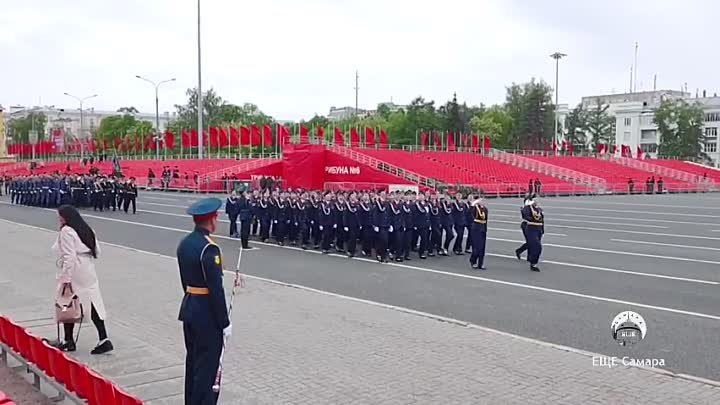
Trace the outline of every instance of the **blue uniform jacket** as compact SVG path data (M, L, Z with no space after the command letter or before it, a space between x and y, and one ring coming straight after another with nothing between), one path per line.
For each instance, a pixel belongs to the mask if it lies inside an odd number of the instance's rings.
M343 215L343 225L351 229L356 229L360 227L360 219L358 215L360 210L359 205L355 204L349 204L349 206L344 210Z
M240 221L248 221L252 220L252 216L253 216L251 207L250 202L247 198L241 197L237 202L237 208L240 219Z
M389 204L391 212L390 215L390 221L395 231L402 231L406 228L407 224L406 223L406 219L402 207L402 203L397 203L393 202Z
M371 205L361 202L358 206L358 213L357 213L360 226L363 227L372 227L372 212Z
M452 212L453 224L457 227L465 226L467 224L465 211L467 207L465 203L456 201L451 204Z
M522 208L521 213L523 220L527 222L528 226L527 228L529 232L530 231L539 230L544 233L544 215L541 208L535 208L531 206L526 206Z
M391 225L390 221L389 204L376 201L372 209L372 223L374 227L383 228L387 228Z
M226 198L225 209L226 214L230 217L236 217L239 213L239 201L230 197Z
M318 219L319 225L324 227L324 229L329 229L333 227L335 218L331 203L322 202L320 204L319 217Z
M222 330L230 324L222 281L223 273L221 251L219 247L210 237L208 231L198 227L181 241L177 249L177 257L183 291L187 291L187 287L207 288L209 292L207 295L196 295L186 294L183 299L180 310L179 317L180 321L204 325L210 328Z
M411 206L413 214L413 226L420 229L424 228L428 228L431 226L430 217L430 206L426 203L417 202Z

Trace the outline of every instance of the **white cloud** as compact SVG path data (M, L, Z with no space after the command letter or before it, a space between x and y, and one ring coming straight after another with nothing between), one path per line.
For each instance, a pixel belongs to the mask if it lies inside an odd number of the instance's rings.
M360 71L360 104L369 108L382 101L406 102L418 95L443 103L456 91L460 100L488 104L503 101L506 85L538 77L554 85L554 63L547 55L558 49L570 55L561 62L561 102L576 103L581 96L627 89L634 41L640 41L639 82L649 89L657 72L659 87L679 88L687 80L689 88L714 86L716 55L708 52L713 18L720 6L704 1L609 1L595 4L551 0L540 2L529 0L364 1L330 0L267 0L259 2L205 1L202 8L203 88L214 87L220 95L234 103L254 102L271 115L285 119L309 118L314 113L325 114L330 106L354 105L354 70ZM0 104L36 104L41 97L43 104L75 105L61 93L100 94L91 104L104 110L132 104L145 111L154 110L153 92L149 85L134 78L137 73L158 80L176 76L178 82L162 87L161 111L172 110L172 104L185 102L184 90L196 85L196 0L127 0L122 2L79 0L63 3L40 0L7 4L0 15L0 76L3 82ZM692 16L692 21L683 22L682 15Z

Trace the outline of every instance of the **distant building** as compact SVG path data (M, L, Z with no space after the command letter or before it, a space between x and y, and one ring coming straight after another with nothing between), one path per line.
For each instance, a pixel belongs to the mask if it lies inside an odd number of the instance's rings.
M599 101L601 105L608 105L608 113L615 118L615 145L629 145L634 157L638 147L649 157L656 158L660 141L660 134L657 126L654 122L654 112L665 99L682 99L691 104L698 103L702 105L705 113L704 127L705 137L703 148L716 167L720 161L720 153L718 153L718 128L720 124L720 97L693 97L690 93L672 90L651 91L583 97L581 103L584 109L594 109Z
M375 116L377 113L377 109L359 109L356 111L354 107L349 106L337 108L333 106L331 107L327 117L331 121L338 121L350 118L357 115L362 118ZM392 102L385 102L377 104L379 109L382 106L387 106L390 112L396 112L407 107L403 105L397 105Z
M5 119L10 120L25 117L32 112L43 113L47 118L47 122L45 130L48 135L52 129L61 129L71 137L88 138L93 131L98 128L102 119L111 116L122 115L124 114L116 111L106 111L91 109L84 109L82 114L83 122L83 130L81 134L80 113L79 109L73 108L27 107L23 106L12 106L6 112ZM159 123L161 131L165 131L169 122L176 118L176 113L170 113L166 112L159 115ZM137 120L150 122L155 127L155 113L139 113L132 114Z

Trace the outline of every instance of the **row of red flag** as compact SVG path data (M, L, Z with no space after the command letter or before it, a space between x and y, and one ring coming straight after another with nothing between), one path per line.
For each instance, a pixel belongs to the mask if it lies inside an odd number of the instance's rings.
M454 133L450 132L445 133L445 144L443 147L443 137L441 133L432 132L433 144L436 149L443 149L450 151L456 151L458 146L456 144L456 136ZM469 135L462 133L459 137L460 148L470 148L475 152L480 148L480 137L476 134ZM429 147L430 138L430 134L423 131L420 135L420 145L423 150ZM491 141L489 137L483 134L483 149L487 152L491 147Z
M597 154L602 155L609 153L613 155L617 154L618 149L617 145L613 145L611 151L608 151L608 146L603 144L599 144L597 150ZM621 157L633 158L632 149L629 145L621 145L620 153ZM635 157L638 159L643 159L644 153L639 145L637 147Z

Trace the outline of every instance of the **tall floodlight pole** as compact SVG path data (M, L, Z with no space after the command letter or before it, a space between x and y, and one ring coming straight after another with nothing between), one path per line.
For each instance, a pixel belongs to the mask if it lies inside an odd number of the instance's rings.
M156 160L159 160L159 154L160 146L159 148L160 138L159 115L159 99L158 94L160 85L165 83L172 82L176 80L175 78L164 80L158 83L143 77L139 75L136 75L136 78L140 79L149 83L153 85L155 89L155 96L156 118L156 131L155 135L156 153Z
M357 117L359 110L359 106L358 102L359 98L359 75L358 71L356 71L355 80L355 89L354 87L355 93L355 114Z
M200 15L201 7L201 0L197 0L197 41L198 63L198 75L197 98L198 124L198 159L203 159L203 100L202 85L201 62L201 13Z
M75 99L79 102L80 112L80 126L79 135L78 139L80 140L81 155L81 159L85 158L84 157L84 147L82 141L84 128L83 111L83 104L86 100L99 96L96 94L92 95L81 98L65 92L64 95L71 97Z
M560 52L556 52L550 55L551 58L555 59L556 63L555 92L555 109L554 132L554 140L556 144L559 139L558 132L559 116L558 118L559 94L559 60L567 55Z

